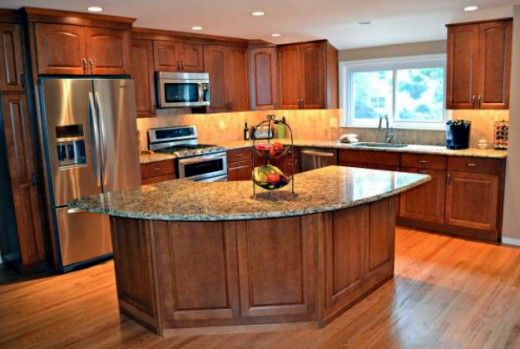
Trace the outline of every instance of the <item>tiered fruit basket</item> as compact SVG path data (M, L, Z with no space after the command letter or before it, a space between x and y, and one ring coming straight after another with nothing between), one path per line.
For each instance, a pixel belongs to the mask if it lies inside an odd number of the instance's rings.
M286 127L290 134L290 145L284 145L279 142L272 142L272 137L262 140L257 140L253 137L253 157L252 155L253 169L252 177L253 185L253 191L252 198L256 198L256 188L257 186L270 191L282 188L290 184L292 194L296 195L294 189L294 142L292 128L286 123L285 119L277 120L275 115L268 115L266 120L256 125L255 129L261 126L267 126L271 131L274 125L282 125ZM289 153L291 157L290 163L292 167L290 176L286 175L281 169L271 163L287 156Z

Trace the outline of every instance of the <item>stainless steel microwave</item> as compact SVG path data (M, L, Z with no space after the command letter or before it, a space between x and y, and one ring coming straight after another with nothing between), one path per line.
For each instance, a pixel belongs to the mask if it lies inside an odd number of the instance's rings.
M210 97L209 74L205 73L175 72L156 72L156 83L158 95L158 104L160 108L185 107L189 107L206 106L210 105Z

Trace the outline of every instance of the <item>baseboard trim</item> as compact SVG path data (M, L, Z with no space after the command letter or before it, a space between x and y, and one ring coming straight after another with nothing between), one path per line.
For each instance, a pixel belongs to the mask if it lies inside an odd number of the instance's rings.
M516 246L520 246L520 238L514 238L502 237L501 241L502 243L503 244Z

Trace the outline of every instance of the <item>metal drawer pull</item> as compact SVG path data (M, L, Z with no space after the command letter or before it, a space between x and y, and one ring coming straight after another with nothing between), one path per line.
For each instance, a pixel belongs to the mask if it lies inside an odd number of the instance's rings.
M475 163L467 163L467 167L477 167L477 164Z
M423 174L427 174L427 171L425 170L419 170L418 173Z
M159 167L157 167L152 170L156 171L160 171L162 169Z
M418 162L422 164L426 164L430 162L426 160L418 160Z

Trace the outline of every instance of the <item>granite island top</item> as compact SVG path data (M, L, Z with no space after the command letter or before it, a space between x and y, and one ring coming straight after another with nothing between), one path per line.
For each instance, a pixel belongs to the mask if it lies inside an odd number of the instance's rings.
M330 148L369 151L380 151L406 153L428 154L448 156L462 156L488 158L503 159L507 157L507 151L502 150L473 148L458 150L452 150L448 149L444 146L424 145L417 145L411 144L405 147L399 148L371 147L363 147L331 141L309 140L298 139L294 141L294 146L305 147ZM140 163L143 164L165 160L174 159L175 155L169 154L154 153L150 154L140 155ZM240 149L249 147L253 145L253 141L237 141L221 142L217 144L228 150ZM280 142L284 144L290 143L289 139L273 139L272 142ZM265 140L258 140L257 143L265 142Z
M289 185L279 190L270 192L257 187L257 199L252 199L252 181L239 181L204 183L185 180L172 180L150 185L144 185L139 188L117 192L111 192L73 200L68 206L91 212L107 214L112 216L152 220L181 221L220 221L291 217L336 210L360 205L391 196L429 181L431 178L427 175L335 166L330 166L295 175L295 191L297 195L293 196Z

